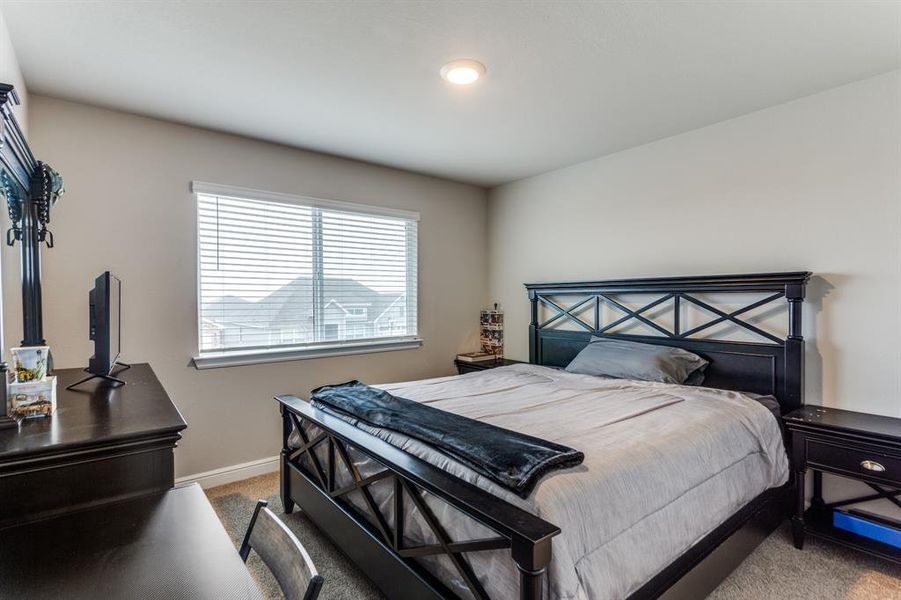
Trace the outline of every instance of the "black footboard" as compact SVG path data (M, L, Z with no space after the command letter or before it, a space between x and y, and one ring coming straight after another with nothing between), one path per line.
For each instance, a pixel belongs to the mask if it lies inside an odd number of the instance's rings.
M307 402L294 396L279 396L283 425L283 447L281 455L281 496L286 512L291 512L295 503L391 598L457 598L461 596L419 562L426 557L446 557L468 594L481 600L489 597L478 574L473 569L466 555L487 551L507 550L519 573L519 597L523 600L539 600L543 595L545 571L551 559L551 539L560 532L559 528L382 440L312 406ZM493 534L468 540L452 539L434 508L436 501L450 505L462 519L472 519ZM429 531L437 543L410 544L404 533L413 512L420 526ZM371 488L377 485L390 495L389 510L379 506ZM362 472L354 462L359 455L372 459L367 472ZM291 431L299 432L295 448L288 444Z

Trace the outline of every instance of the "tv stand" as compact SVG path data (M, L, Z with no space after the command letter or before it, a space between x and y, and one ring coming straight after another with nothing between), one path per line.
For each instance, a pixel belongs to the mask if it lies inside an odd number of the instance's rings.
M119 387L125 385L125 381L114 376L111 369L110 374L104 375L96 374L92 374L71 384L66 387L67 390L72 390L76 387L82 384L97 378L105 380L115 384L114 387ZM119 366L123 368L116 371L116 375L130 369L132 365L120 362L117 361L114 367ZM85 372L89 372L88 369L84 369Z
M7 527L23 523L119 502L167 490L174 485L174 449L186 424L149 365L139 363L119 376L127 382L126 386L95 385L72 391L64 388L86 375L81 368L55 370L58 386L56 411L51 417L26 419L15 429L0 429L0 547L0 558L7 552ZM0 597L11 598L3 586L9 579L9 565L0 560ZM106 540L108 522L97 528L96 540Z

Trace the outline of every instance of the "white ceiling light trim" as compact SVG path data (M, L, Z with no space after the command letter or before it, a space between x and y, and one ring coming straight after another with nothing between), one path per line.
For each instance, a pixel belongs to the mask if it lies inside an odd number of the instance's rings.
M446 64L441 68L440 75L444 80L456 85L469 85L474 83L484 75L486 71L485 65L475 60L469 59L459 59Z

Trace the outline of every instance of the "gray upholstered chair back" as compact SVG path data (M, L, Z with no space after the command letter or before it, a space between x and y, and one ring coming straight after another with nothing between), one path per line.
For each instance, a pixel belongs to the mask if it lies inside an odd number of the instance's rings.
M257 504L239 553L245 563L252 548L257 553L275 577L287 600L317 600L323 581L308 554L294 534L268 508L266 500L259 500Z

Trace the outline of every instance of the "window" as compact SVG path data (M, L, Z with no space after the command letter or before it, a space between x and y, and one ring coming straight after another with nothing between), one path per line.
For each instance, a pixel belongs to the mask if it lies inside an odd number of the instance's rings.
M318 356L326 354L398 349L420 346L417 336L417 214L408 212L194 182L193 189L197 200L199 292L199 356L194 359L198 368Z
M357 319L365 319L367 315L367 307L347 307L347 311L349 316Z

